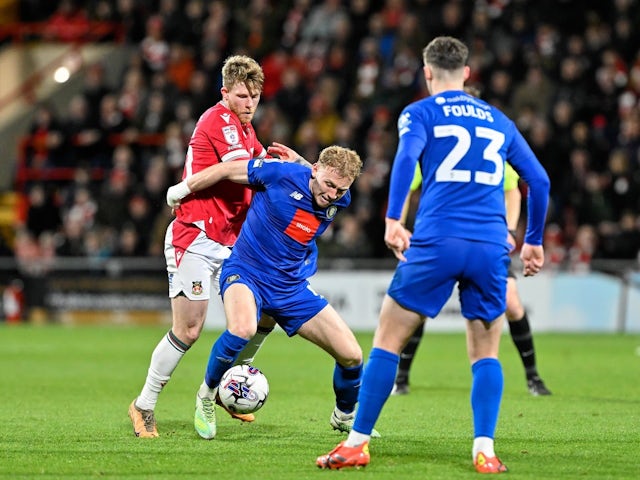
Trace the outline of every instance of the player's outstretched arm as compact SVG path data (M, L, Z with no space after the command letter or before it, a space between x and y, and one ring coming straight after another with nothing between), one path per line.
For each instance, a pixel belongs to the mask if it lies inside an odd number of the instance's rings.
M201 171L196 173L177 184L170 187L167 192L167 203L170 207L174 208L179 205L181 200L191 193L205 189L223 180L229 180L238 183L248 184L248 172L247 168L249 161L245 160L242 161L231 161L212 165Z

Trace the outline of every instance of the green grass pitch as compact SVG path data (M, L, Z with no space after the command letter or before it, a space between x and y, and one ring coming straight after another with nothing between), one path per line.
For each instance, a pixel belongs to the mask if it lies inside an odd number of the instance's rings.
M477 477L470 460L472 432L469 399L470 374L463 335L426 333L411 378L411 395L390 398L376 427L384 437L371 442L372 463L362 471L325 471L315 468L315 457L326 452L345 436L331 430L328 420L334 404L331 383L333 361L327 354L301 339L273 333L255 362L270 380L271 394L254 424L241 424L218 411L218 437L210 442L199 438L192 427L195 393L202 378L210 347L218 332L205 331L199 342L188 352L161 396L156 412L161 437L157 439L135 439L127 414L128 405L142 387L151 351L167 328L118 326L0 326L0 477L14 479L40 478L53 479L209 479L278 480L366 478L379 479L459 479ZM553 396L532 398L526 390L522 366L508 335L503 338L501 357L505 375L505 388L495 448L509 469L509 479L640 479L640 335L538 334L535 339L540 370ZM357 334L366 356L371 346L371 333Z

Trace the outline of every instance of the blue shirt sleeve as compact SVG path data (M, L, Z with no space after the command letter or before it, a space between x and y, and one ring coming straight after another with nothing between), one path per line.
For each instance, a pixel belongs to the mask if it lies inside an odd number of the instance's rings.
M425 123L417 114L417 110L407 107L401 114L398 121L399 142L391 170L389 200L386 217L393 219L400 219L405 201L409 192L416 168L417 161L421 156L427 140Z
M509 149L507 160L528 185L527 206L528 210L527 227L525 235L525 242L532 245L542 245L545 221L548 204L550 185L550 181L547 173L521 134L516 130L514 137Z
M274 183L283 175L280 169L286 163L276 159L254 159L248 162L248 179L250 184L254 186L261 186L265 187L270 184Z

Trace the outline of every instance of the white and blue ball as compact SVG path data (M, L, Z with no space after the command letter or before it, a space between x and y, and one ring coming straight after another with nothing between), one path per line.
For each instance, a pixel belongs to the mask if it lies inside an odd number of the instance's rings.
M219 398L226 408L231 411L242 414L254 413L262 407L268 398L269 390L269 385L266 376L257 368L251 365L235 365L225 372L220 381L218 392Z

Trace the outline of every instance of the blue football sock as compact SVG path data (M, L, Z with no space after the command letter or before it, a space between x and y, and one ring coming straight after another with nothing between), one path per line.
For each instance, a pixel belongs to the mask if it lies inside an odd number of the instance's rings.
M393 387L399 360L399 356L393 353L377 348L373 348L371 352L363 374L362 383L358 399L359 404L353 429L359 433L370 434Z
M349 368L341 366L337 362L334 369L333 382L333 386L336 397L336 405L341 412L350 413L355 409L355 405L357 401L361 380L363 368L362 363L358 366Z
M485 358L475 362L472 366L472 372L473 376L471 394L471 403L473 415L474 427L474 437L480 436L494 438L502 395L504 382L502 368L499 360L492 358Z
M220 336L214 344L211 351L205 375L205 381L210 388L215 388L219 383L222 376L234 363L239 354L248 342L248 340L232 334L226 329Z

